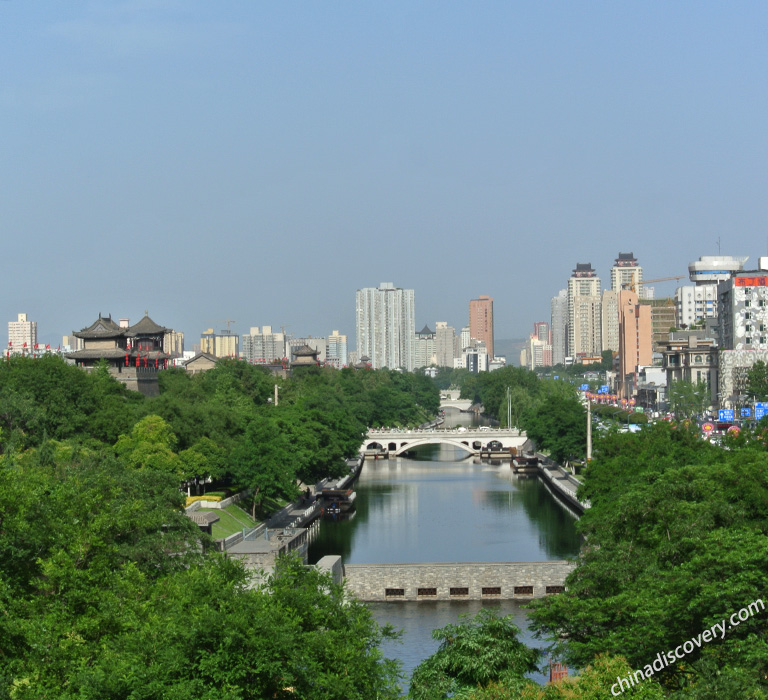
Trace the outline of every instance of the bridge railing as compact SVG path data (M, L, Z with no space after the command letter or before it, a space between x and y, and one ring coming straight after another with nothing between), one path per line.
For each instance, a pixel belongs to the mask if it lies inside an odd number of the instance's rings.
M480 435L492 433L497 434L503 434L513 436L518 436L522 433L519 428L512 428L490 427L476 428L373 428L369 428L367 435L371 436L376 435L386 435L393 434L402 435L432 433L436 432L445 433Z

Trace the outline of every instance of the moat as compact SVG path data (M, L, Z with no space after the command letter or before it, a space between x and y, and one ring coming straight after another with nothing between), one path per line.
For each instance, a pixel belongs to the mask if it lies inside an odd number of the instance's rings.
M356 513L352 519L336 522L324 522L310 547L309 559L312 564L325 554L339 554L350 564L379 563L533 561L565 559L577 555L581 540L574 527L576 520L545 488L537 478L517 478L512 473L508 462L495 466L465 458L462 453L444 448L426 448L414 459L367 461L357 484ZM483 605L496 605L502 612L514 614L518 625L525 630L521 638L530 646L542 646L526 629L525 611L517 601L384 603L370 605L380 623L388 622L405 630L402 643L386 646L386 654L401 659L406 674L437 648L430 636L431 630L457 620L461 613L477 611Z

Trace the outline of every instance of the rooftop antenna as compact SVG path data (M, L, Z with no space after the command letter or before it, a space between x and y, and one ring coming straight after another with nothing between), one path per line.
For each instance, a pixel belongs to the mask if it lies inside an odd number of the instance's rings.
M717 240L718 250L718 256L720 256L721 252L721 240L720 235Z

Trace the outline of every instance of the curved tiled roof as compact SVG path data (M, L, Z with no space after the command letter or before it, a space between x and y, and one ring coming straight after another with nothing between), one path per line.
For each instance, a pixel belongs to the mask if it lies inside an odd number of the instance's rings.
M138 335L151 335L169 332L169 329L156 324L147 314L138 322L126 330L126 335L130 337L134 337Z
M72 332L75 337L85 339L105 339L124 336L126 329L122 328L109 317L103 318L100 313L98 318L94 323L78 332Z
M216 362L220 359L212 354L205 352L199 352L191 358L183 362L183 367L201 358L209 359L209 361Z
M161 360L170 358L171 356L161 351L139 351L135 349L129 350L120 348L100 349L89 349L85 348L65 355L68 359L81 360L116 359L120 359L124 360L125 356L129 354L129 362L134 363L137 356L143 361L144 358L154 361L156 359Z
M299 347L294 350L292 350L292 354L297 357L303 357L316 356L319 354L317 350L306 344Z

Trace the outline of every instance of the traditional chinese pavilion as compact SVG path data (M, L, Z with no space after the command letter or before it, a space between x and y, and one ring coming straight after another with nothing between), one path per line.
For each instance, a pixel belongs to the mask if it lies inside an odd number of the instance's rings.
M163 351L163 338L168 329L157 324L145 312L145 316L137 323L131 326L115 323L110 316L105 318L101 316L92 324L78 332L73 332L74 336L82 340L83 348L65 356L90 372L103 358L107 363L111 374L128 388L149 396L159 395L158 372L167 367L167 362L170 356Z
M306 366L313 366L318 364L318 351L306 344L303 345L291 351L294 358L291 363L291 368Z

